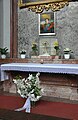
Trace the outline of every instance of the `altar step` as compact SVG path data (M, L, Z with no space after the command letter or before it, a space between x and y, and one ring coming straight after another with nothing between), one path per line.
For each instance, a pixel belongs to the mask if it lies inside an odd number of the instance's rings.
M52 101L47 101L41 100L36 103L34 107L32 107L31 112L32 113L44 115L53 116L65 118L74 120L78 120L78 105L74 100L74 103L73 104L69 103L59 102L60 101L56 102L54 101L55 99L51 102ZM0 108L4 109L13 110L14 110L18 108L22 107L25 102L26 99L21 98L20 96L16 96L16 94L0 93Z

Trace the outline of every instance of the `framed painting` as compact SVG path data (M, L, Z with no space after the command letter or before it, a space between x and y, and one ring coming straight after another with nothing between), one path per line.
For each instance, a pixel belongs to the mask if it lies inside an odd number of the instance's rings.
M39 14L39 35L55 35L55 13L53 12L49 12L45 13Z
M57 0L18 0L18 1L20 5L20 7L26 7L38 5L47 4L54 2L57 2ZM63 0L59 0L61 1Z

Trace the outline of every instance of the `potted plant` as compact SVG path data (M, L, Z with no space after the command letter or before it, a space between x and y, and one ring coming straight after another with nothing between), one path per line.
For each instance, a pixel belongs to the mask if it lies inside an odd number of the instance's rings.
M69 48L65 48L64 51L64 57L65 59L69 59L70 57L70 52L71 50Z
M59 45L58 41L55 41L54 44L54 48L56 51L56 58L59 58Z
M26 55L26 50L21 50L20 53L22 59L24 59Z
M35 56L38 54L38 47L36 42L33 42L32 45L32 55Z
M7 47L3 47L5 48L0 48L1 58L4 59L6 58L6 56L8 49Z

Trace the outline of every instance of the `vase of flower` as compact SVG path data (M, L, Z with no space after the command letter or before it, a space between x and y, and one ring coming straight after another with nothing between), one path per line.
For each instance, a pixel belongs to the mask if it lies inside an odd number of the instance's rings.
M59 45L58 41L55 41L54 44L54 49L56 50L56 54L55 59L59 59Z
M20 56L23 60L26 56L26 50L22 50L21 52L20 50Z
M6 58L6 56L8 49L7 47L3 48L0 48L1 58L4 59Z
M70 51L72 51L68 48L65 48L64 51L64 58L66 59L70 59Z
M36 43L34 42L33 41L32 48L32 53L31 51L32 56L37 56L38 54L38 47Z

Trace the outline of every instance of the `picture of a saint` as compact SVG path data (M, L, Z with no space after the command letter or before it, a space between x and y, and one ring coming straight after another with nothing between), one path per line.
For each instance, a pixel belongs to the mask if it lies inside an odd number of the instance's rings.
M55 34L54 31L55 33L54 28L54 13L44 13L40 15L40 31L39 29L40 35L50 35Z

